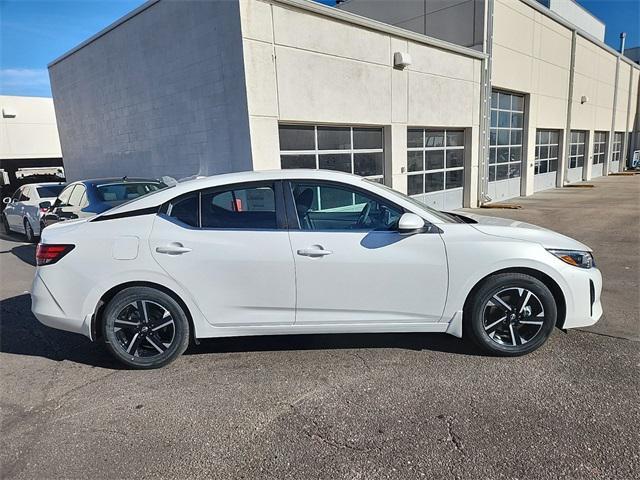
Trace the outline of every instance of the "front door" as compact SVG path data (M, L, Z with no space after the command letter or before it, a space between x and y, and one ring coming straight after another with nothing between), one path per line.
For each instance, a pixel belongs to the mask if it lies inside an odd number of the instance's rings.
M403 209L365 190L347 184L316 181L294 181L284 186L289 205L290 236L296 267L297 312L295 325L358 324L407 324L438 322L441 318L447 294L448 273L444 243L438 233L424 233L406 236L400 235L395 229Z
M25 187L22 187L15 191L11 198L11 202L5 207L4 214L9 224L12 229L22 229L22 220L21 213L22 205L19 203L22 195L22 193Z
M278 213L283 203L280 184L276 182L260 182L212 189L194 193L174 200L155 221L150 239L150 247L154 258L163 269L192 296L209 323L222 327L274 325L292 325L295 318L295 281L294 264L288 234Z

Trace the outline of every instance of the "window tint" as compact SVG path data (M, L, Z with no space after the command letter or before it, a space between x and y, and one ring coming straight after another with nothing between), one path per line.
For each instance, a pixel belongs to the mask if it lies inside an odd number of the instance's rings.
M96 187L97 194L100 200L113 206L126 202L160 189L164 187L164 184L153 182L140 182L136 183L126 182L128 183L100 185Z
M78 184L74 189L72 193L68 202L69 205L75 207L79 207L81 203L82 196L84 195L86 188L82 185Z
M54 198L58 196L63 190L64 186L60 185L56 185L52 186L47 186L37 187L38 195L42 198Z
M192 195L174 200L169 206L167 210L167 215L187 225L194 227L198 227L198 194L192 194Z
M230 190L204 192L201 197L202 207L202 228L251 229L277 229L274 184L261 184L246 188L241 188Z
M294 182L292 191L301 230L391 230L396 228L398 220L402 214L402 209L345 185L329 184L319 184L311 182Z

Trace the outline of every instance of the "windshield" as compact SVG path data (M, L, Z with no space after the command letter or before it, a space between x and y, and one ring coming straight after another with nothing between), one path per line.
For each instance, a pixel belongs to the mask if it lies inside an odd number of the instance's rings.
M436 210L428 206L405 194L395 190L385 185L368 179L363 179L368 182L373 183L378 186L383 188L394 195L399 197L417 207L422 210L423 210L436 217L444 222L449 223L460 223L460 220L455 217L454 216L444 212Z
M166 187L162 182L127 182L125 183L98 185L96 189L99 200L113 207L121 204L160 190Z
M36 189L40 198L55 198L58 196L65 186L66 185L51 185L49 186L45 186L37 187Z

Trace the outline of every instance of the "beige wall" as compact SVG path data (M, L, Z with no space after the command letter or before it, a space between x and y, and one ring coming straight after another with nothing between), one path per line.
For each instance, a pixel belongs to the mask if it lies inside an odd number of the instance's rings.
M536 128L548 128L566 130L571 63L572 31L555 20L523 2L514 0L495 0L492 78L492 88L512 90L528 95L529 105L528 143L523 152L527 159L523 194L533 193L533 176ZM617 55L577 34L576 41L573 92L571 103L571 129L588 131L589 144L595 130L611 131L615 86ZM632 70L636 76L639 70L621 61L616 114L616 130L623 131L627 116L629 77ZM591 159L588 158L585 178L590 178ZM637 98L637 86L632 95ZM582 104L582 96L588 99ZM590 144L587 151L593 152Z
M242 30L254 169L279 168L278 122L294 122L384 126L387 150L391 149L393 186L400 190L406 190L406 126L468 128L477 145L480 101L480 60L381 32L371 30L321 15L266 1L241 0ZM393 68L393 54L397 51L407 52L412 56L413 65L402 71ZM477 173L477 148L476 144L468 146L474 153L472 169Z
M8 96L0 96L0 107L4 113L0 116L0 158L5 159L60 158L62 157L52 98ZM16 113L14 118L5 116L9 112Z

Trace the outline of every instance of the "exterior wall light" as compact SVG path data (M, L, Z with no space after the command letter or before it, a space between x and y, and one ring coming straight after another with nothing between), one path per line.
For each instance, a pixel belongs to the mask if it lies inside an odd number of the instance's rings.
M586 96L584 95L582 96L581 97L581 104L587 103L589 100L590 99Z
M404 69L412 64L412 60L410 55L405 52L395 52L393 58L394 64L394 68L400 69L400 70Z
M2 117L5 118L15 118L16 116L16 112L13 108L9 107L3 107L2 110Z

